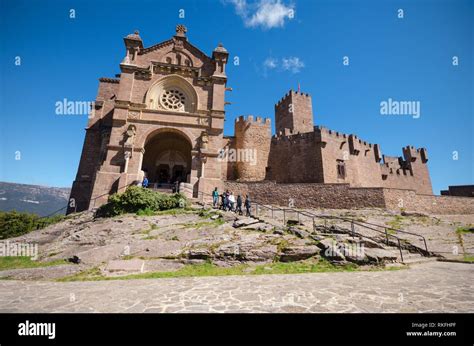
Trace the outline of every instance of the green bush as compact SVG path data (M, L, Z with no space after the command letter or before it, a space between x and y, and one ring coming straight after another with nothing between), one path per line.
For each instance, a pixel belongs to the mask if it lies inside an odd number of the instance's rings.
M44 228L54 223L61 221L65 217L62 215L58 215L50 217L46 217L42 218L35 214L27 213L21 213L14 211L8 212L0 212L0 239L5 239L22 235L34 230Z
M108 202L97 210L96 216L101 217L110 217L126 213L135 213L139 212L143 215L146 210L146 214L150 214L150 212L170 209L187 206L187 201L185 196L178 193L170 195L161 193L148 189L137 186L129 186L125 192L114 194L109 197Z

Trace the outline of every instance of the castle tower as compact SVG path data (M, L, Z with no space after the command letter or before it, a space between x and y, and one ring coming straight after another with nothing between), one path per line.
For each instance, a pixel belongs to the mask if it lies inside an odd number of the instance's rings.
M256 120L251 114L246 119L242 116L235 120L235 147L237 179L243 181L259 181L265 179L266 170L270 148L271 138L271 120L267 118L256 117Z
M288 133L305 133L313 131L313 121L312 104L311 95L291 90L275 105L275 111L276 131L277 135Z

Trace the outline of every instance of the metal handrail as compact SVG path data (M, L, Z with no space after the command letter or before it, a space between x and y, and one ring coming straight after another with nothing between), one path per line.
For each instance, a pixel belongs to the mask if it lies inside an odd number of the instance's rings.
M391 227L384 226L367 222L365 221L361 221L357 220L358 224L364 224L363 227L366 225L382 228L385 230L392 230L401 233L413 235L418 237L422 239L424 243L425 247L425 250L428 251L425 237L419 234L402 230ZM334 216L329 216L331 217L347 221L352 221L354 220L335 216ZM371 227L366 227L369 228Z
M351 224L351 232L354 237L356 233L360 237L361 237L373 240L371 237L365 236L355 231L354 225L356 225L385 235L387 245L389 245L389 238L395 238L400 252L400 257L403 263L403 256L401 244L401 239L393 234L389 234L387 230L393 230L398 232L417 236L423 240L426 252L429 253L425 237L418 234L376 224L336 216L328 215L320 215L305 211L301 211L291 208L281 208L272 205L268 206L258 202L253 201L251 204L255 205L256 215L258 218L258 207L272 211L272 219L274 219L274 211L276 210L283 211L283 222L286 226L286 213L289 211L298 215L298 223L300 215L311 217L313 222L313 231L315 228L315 218L324 219L325 221L325 229L327 229L326 219L338 219ZM212 197L212 195L204 192L199 192L197 197L207 195ZM372 226L385 229L383 231L369 226ZM204 204L203 198L202 201Z
M286 226L286 212L289 211L298 214L298 223L299 221L299 215L310 216L313 220L313 231L315 226L314 218L322 218L320 219L332 218L331 216L319 215L305 211L304 212L296 210L292 208L278 208L278 207L274 209L281 210L284 212L284 223ZM364 238L373 240L372 238L359 233L355 231L354 224L362 227L371 229L377 232L384 233L376 229L373 229L349 219L339 218L345 221L351 223L351 231L353 238L357 233L357 236ZM404 262L402 249L400 239L392 234L388 234L388 232L385 232L386 240L387 245L389 245L389 237L395 238L397 242L398 247L401 261ZM262 207L263 205L257 202L253 202L253 203ZM325 229L327 229L327 225L325 223Z

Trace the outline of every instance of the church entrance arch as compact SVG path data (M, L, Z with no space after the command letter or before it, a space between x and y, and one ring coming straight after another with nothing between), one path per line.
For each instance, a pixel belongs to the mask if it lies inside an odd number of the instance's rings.
M154 134L148 139L145 145L145 149L142 166L142 169L145 173L152 187L158 187L171 186L183 182L190 183L191 164L192 160L191 155L192 146L188 139L180 133L172 130L168 131L164 130Z

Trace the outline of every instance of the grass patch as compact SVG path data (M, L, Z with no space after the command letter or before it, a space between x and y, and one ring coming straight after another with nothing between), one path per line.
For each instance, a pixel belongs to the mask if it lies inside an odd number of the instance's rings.
M43 262L33 260L29 257L19 256L5 256L0 258L0 270L31 268L44 267L64 264L68 263L64 260L58 260Z
M146 209L141 209L136 212L136 215L141 216L155 216L156 214L157 213L153 210L149 208L144 208Z
M456 233L459 234L474 234L474 231L471 231L472 226L467 226L469 227L459 227L456 229Z
M206 219L210 218L215 215L219 215L221 218L222 216L219 211L212 209L201 209L200 211L199 209L198 215L202 218L206 218Z
M385 224L391 228L396 229L401 229L404 218L403 216L399 215L395 215L393 219L393 220L386 222ZM390 230L389 231L390 233Z
M462 227L458 227L456 230L456 234L458 238L459 243L463 251L464 252L465 252L465 248L463 234L466 234L471 232L466 232L467 230L467 228Z
M151 231L159 229L159 227L155 224L150 224L150 228L141 231L140 234L145 235L145 237L141 239L148 240L153 239L157 239L157 237L155 236L151 236L150 233Z
M278 262L255 266L249 266L244 264L231 267L219 267L211 263L207 263L194 265L187 265L177 271L171 272L157 272L138 274L134 274L117 277L106 277L101 274L99 268L93 268L77 274L59 279L58 281L82 281L115 280L147 279L166 278L189 277L214 276L243 275L282 274L314 273L325 272L337 272L367 270L361 268L355 264L349 264L337 266L324 259L307 259L309 260L288 263ZM398 270L398 268L372 268L368 270Z
M184 228L192 228L199 229L203 227L209 227L214 228L212 227L217 227L224 224L226 222L222 219L220 218L215 220L209 221L205 221L187 224Z
M99 268L98 267L94 267L73 275L57 279L56 281L62 282L75 281L93 281L106 279L107 278L103 277L101 272Z
M463 260L464 261L470 263L474 263L474 256L472 255L464 255Z
M277 245L277 249L279 253L280 253L290 245L288 241L289 240L284 239L280 239L282 240L277 241L277 243L273 245Z
M189 214L196 214L198 211L198 209L194 208L174 208L172 209L159 211L155 212L155 215L170 215Z

